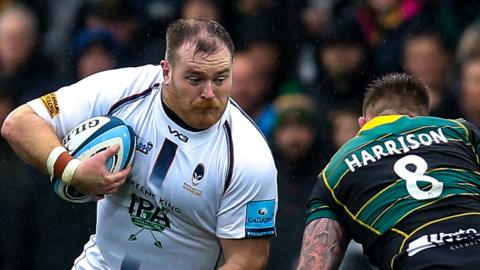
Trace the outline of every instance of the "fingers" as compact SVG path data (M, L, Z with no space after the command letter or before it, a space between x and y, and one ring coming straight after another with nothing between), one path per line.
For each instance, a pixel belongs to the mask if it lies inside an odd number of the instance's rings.
M124 183L127 177L131 171L131 166L128 166L127 168L119 172L111 174L106 176L106 179L108 182L107 186L104 187L104 193L106 194L110 194L116 192L120 186Z
M111 173L107 175L105 175L105 179L106 178L115 182L120 181L118 180L124 179L129 175L132 169L132 168L130 165L125 168L125 169L115 173Z
M112 173L108 172L104 162L102 162L104 157L108 157L115 153L119 148L118 144L109 148L102 152L98 153L98 156L103 156L97 158L93 157L82 161L77 170L72 181L72 185L80 192L93 196L96 201L104 198L97 194L110 194L116 192L125 181L127 177L132 171L132 167L130 166L120 172Z
M111 185L106 189L104 193L107 194L112 194L116 192L124 182L123 181L121 182L117 182Z
M112 146L107 148L107 149L101 152L100 153L105 161L107 160L114 155L119 151L120 147L118 144L116 144Z

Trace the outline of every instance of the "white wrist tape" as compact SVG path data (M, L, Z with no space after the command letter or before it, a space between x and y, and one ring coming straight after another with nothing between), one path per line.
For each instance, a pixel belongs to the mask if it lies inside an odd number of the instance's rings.
M54 176L54 167L55 163L61 154L68 151L62 146L56 146L51 152L47 160L47 167L48 173L52 176Z
M74 174L80 163L80 160L76 159L71 159L73 160L70 160L64 170L61 178L66 184L70 184L74 175Z

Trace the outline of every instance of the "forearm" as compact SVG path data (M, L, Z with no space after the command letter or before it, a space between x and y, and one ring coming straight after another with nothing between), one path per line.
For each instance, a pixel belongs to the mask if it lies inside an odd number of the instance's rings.
M14 150L23 160L44 172L47 172L46 165L46 161L53 148L61 144L59 139L56 135L51 126L31 110L31 108L27 105L22 105L11 113L7 118L4 123L1 130L2 135Z
M221 239L222 248L225 258L225 264L218 270L260 270L265 268L267 263L269 250L269 238L261 238L259 239L247 239L237 240Z
M323 218L311 222L306 228L305 230L299 262L297 270L312 270L337 269L341 262L349 239L347 238L343 229L339 223L333 219Z
M250 261L246 259L242 261L244 262L236 262L232 260L228 261L222 266L218 269L221 270L260 270L265 269L266 265L266 259L265 262L256 262Z

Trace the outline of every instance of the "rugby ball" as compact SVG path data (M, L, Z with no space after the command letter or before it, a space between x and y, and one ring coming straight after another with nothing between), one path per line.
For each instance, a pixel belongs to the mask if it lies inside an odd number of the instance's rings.
M119 151L106 161L106 167L111 173L120 171L132 163L136 145L136 137L133 129L117 117L105 115L91 118L81 123L71 130L62 140L62 144L73 157L82 160L90 157L116 144L120 146ZM72 186L66 184L58 178L51 177L51 181L54 191L64 200L75 203L83 203L93 201L93 197L81 193Z

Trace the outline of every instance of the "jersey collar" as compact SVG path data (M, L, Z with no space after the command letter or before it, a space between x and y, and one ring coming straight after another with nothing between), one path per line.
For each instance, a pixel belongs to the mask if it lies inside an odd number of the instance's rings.
M176 136L180 133L188 138L188 144L185 140L181 143L182 147L193 148L203 144L207 140L217 135L223 124L227 119L229 114L230 106L232 106L228 102L226 108L221 117L215 124L210 127L206 129L197 131L193 131L184 127L177 122L168 115L165 110L164 105L162 101L160 101L159 104L160 115L163 120L163 123L166 125L164 131L164 136L175 142L177 141ZM161 100L161 94L160 97Z
M397 121L397 120L406 115L386 115L382 116L379 116L375 117L365 124L360 130L360 132L374 128L378 126L391 123Z

